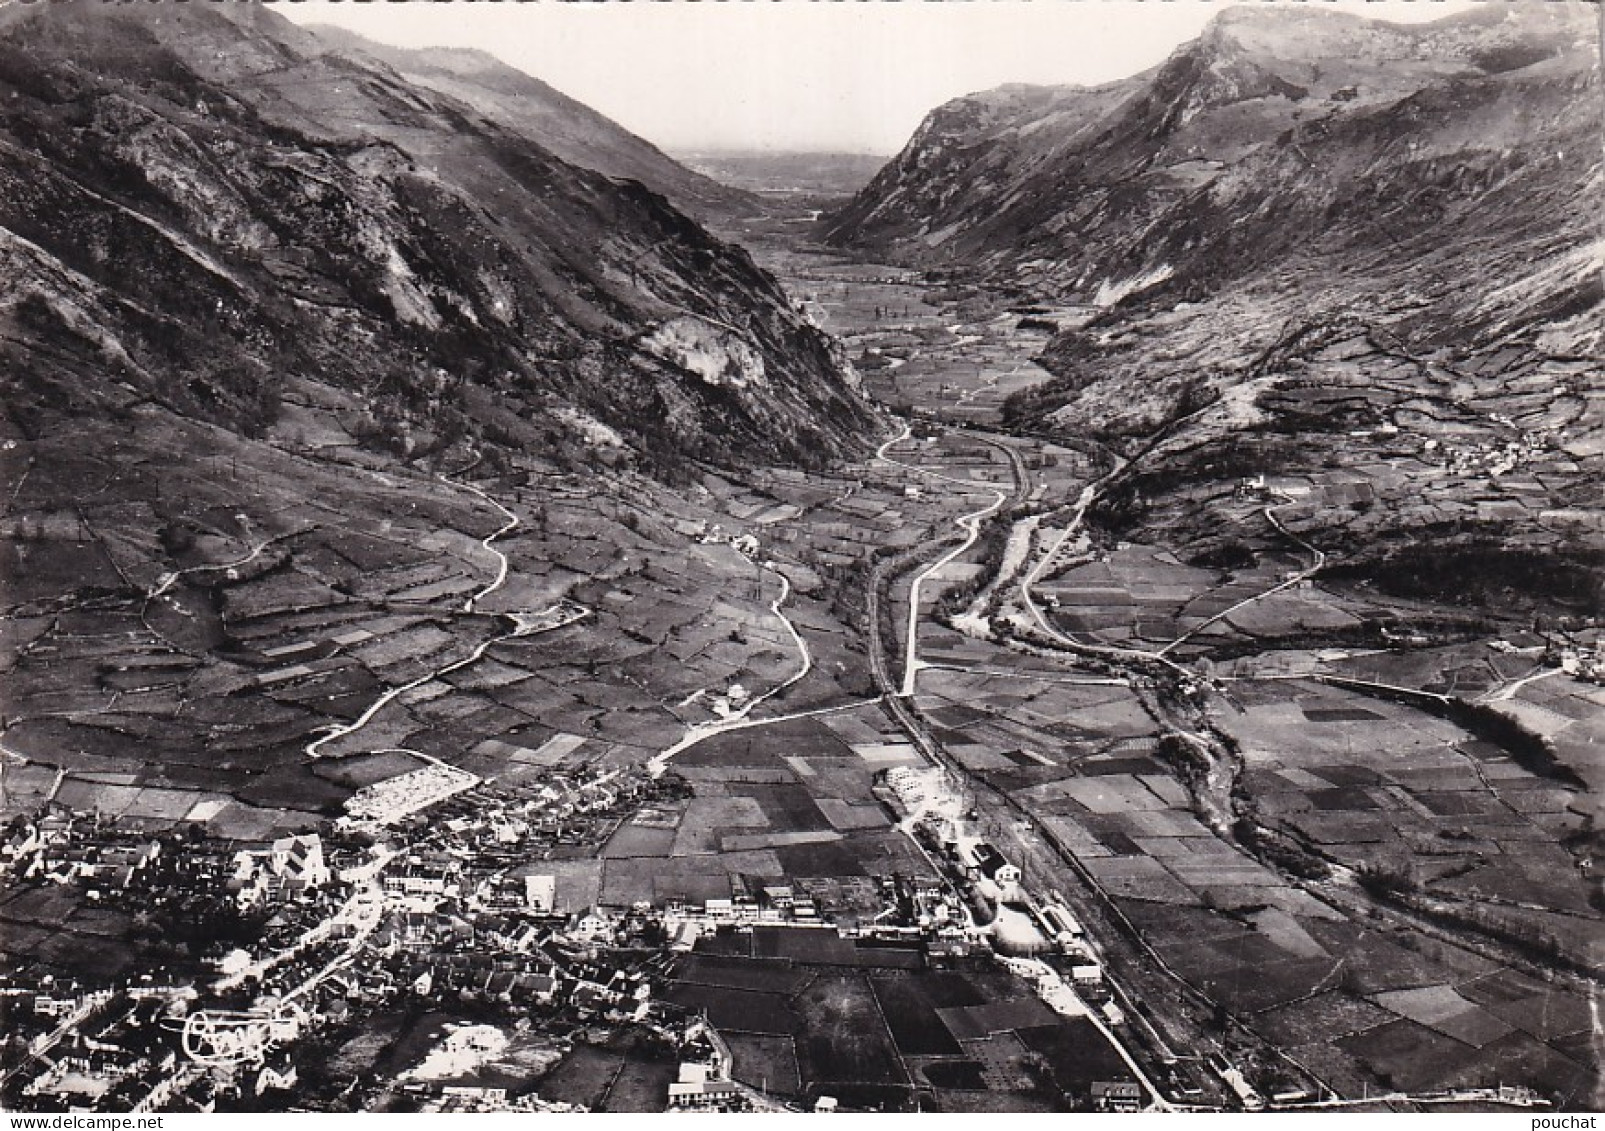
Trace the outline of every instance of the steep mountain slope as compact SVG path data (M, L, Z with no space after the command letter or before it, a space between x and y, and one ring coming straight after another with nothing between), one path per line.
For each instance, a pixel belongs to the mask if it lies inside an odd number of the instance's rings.
M410 87L390 71L335 52L258 5L52 5L7 12L0 34L0 227L7 411L29 436L131 396L250 433L270 427L289 388L308 379L357 396L367 440L409 455L459 445L603 449L671 472L686 455L718 461L817 461L858 448L873 418L821 336L742 251L719 243L648 189L565 164L519 131L447 96Z
M1136 281L1157 273L1192 274L1202 285L1281 257L1293 233L1307 235L1332 201L1354 199L1352 182L1401 156L1388 142L1405 137L1441 161L1533 142L1535 130L1570 129L1594 116L1586 95L1595 56L1589 19L1575 5L1518 3L1421 26L1394 26L1326 11L1257 6L1229 9L1155 70L1099 88L1004 88L958 100L934 111L900 155L826 227L827 239L842 245L889 250L917 261L1007 268L1011 279L1078 297L1130 293ZM1488 135L1489 120L1456 123L1454 110L1478 108L1504 98L1502 128ZM1575 117L1559 122L1557 107L1523 105L1539 92L1576 110ZM1254 230L1222 234L1223 221L1251 221ZM1203 264L1223 247L1232 253L1225 263ZM1415 181L1420 169L1403 169L1398 183Z
M1315 508L1301 519L1303 533L1370 579L1456 598L1506 599L1521 589L1587 608L1599 602L1597 533L1577 510L1597 487L1605 434L1599 397L1602 352L1600 82L1595 10L1582 4L1510 3L1408 28L1288 5L1231 8L1155 70L1097 89L1005 89L961 100L935 111L901 155L825 227L829 240L1061 306L1078 306L1038 359L1056 378L1012 397L1004 416L1014 425L1104 439L1142 464L1114 481L1095 515L1111 527L1223 562L1242 550L1224 517L1236 477L1268 473L1368 483L1365 508ZM1412 474L1383 474L1403 461L1424 474L1438 468L1433 495L1422 498ZM1457 434L1453 455L1433 434L1446 425Z
M339 28L318 26L312 30L334 51L367 63L385 65L412 84L451 96L490 119L530 137L564 161L614 177L638 180L668 198L677 208L701 219L751 215L761 208L760 200L692 171L596 111L485 52L465 49L402 49L380 44Z

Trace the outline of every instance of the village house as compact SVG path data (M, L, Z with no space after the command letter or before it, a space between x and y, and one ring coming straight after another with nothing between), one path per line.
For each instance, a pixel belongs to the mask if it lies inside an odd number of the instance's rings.
M685 1062L680 1065L678 1079L668 1085L668 1103L670 1108L681 1110L713 1109L740 1099L742 1095L739 1085L717 1077L713 1066L700 1062Z
M974 868L993 882L1001 889L1007 889L1019 883L1021 879L1021 872L1019 868L1008 861L995 847L985 842L979 842L970 849L971 863Z
M42 844L38 826L31 820L9 828L4 843L0 845L0 877L15 869L21 872L29 861Z

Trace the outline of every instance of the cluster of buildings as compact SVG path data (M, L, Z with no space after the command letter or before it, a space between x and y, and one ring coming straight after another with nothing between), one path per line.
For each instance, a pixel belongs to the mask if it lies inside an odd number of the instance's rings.
M668 1085L667 1110L673 1112L702 1111L736 1112L793 1110L732 1079L731 1074L733 1060L731 1051L718 1032L699 1017L687 1023L678 1045L677 1079ZM834 1111L837 1102L829 1097L821 1097L815 1111Z
M321 862L321 844L315 835L240 848L233 843L176 831L153 834L103 815L75 813L54 805L35 815L14 820L0 849L0 883L72 887L87 906L123 911L145 917L169 915L203 918L232 904L249 905L275 897L290 897L328 880L327 868Z
M44 975L13 974L0 980L0 1002L8 1032L26 1042L22 1051L10 1054L0 1076L5 1107L25 1111L38 1105L50 1110L133 1112L160 1110L169 1105L191 1111L213 1111L219 1101L292 1086L296 1072L285 1057L249 1063L223 1074L208 1073L188 1058L177 1036L196 993L190 985L164 981L149 975L90 990Z
M195 1010L221 1010L247 1029L266 1003L289 1003L312 1024L339 1023L403 998L438 1004L469 1000L515 1004L590 1025L641 1024L653 1006L647 975L596 956L598 936L645 947L663 942L664 926L640 913L604 920L558 914L553 876L515 874L545 853L604 838L640 799L684 788L677 780L621 770L583 770L492 789L451 766L430 767L366 790L348 818L318 831L241 844L172 831L153 837L106 818L53 811L11 823L0 851L0 878L16 883L72 886L82 900L131 911L254 924L250 940L232 949L218 939L210 965L194 954L160 985L148 978L87 987L21 972L0 982L0 1007L17 1042L0 1069L0 1089L10 1102L67 1100L87 1110L207 1109L228 1096L294 1086L295 1066L272 1042L236 1042L246 1055L216 1063L193 1060L185 1027Z
M1013 899L1022 878L1021 869L989 842L967 834L964 815L967 807L963 793L941 768L900 766L888 770L882 779L893 795L894 808L905 814L922 832L922 842L938 847L969 881L989 884L996 898Z
M325 860L322 841L316 833L279 838L264 848L242 848L234 855L235 869L230 885L242 907L254 907L266 902L297 897L327 886L334 876Z
M966 808L963 792L943 769L923 764L919 766L896 766L886 771L883 782L890 791L894 809L910 817L951 821L959 820Z
M711 897L699 902L681 899L668 900L665 910L665 923L670 932L672 949L690 950L699 936L729 925L786 924L801 926L827 926L819 915L817 903L806 886L797 884L766 883L756 884L740 874L731 874L731 894L727 897Z
M333 987L343 1002L334 1013L344 1015L406 1000L418 1005L465 1000L510 1005L590 1025L620 1025L647 1021L655 1009L651 979L638 957L592 946L569 922L507 916L469 916L443 911L434 913L395 912L370 939L364 963L351 967Z
M363 791L343 819L320 830L243 844L169 832L155 838L102 819L55 813L12 824L0 858L3 874L29 882L71 884L104 900L157 908L174 901L248 917L259 928L249 941L186 974L92 987L22 976L0 981L0 997L14 1049L0 1069L0 1098L20 1108L63 1101L82 1110L212 1110L307 1086L297 1075L295 1040L304 1033L388 1012L461 1008L465 1002L512 1011L562 1040L607 1041L622 1030L645 1034L678 1050L680 1069L665 1098L671 1109L746 1110L768 1102L730 1078L730 1052L705 1021L653 992L669 965L665 950L690 949L702 933L770 925L820 928L801 933L827 947L883 938L898 946L981 946L951 880L862 876L851 916L836 915L843 893L815 888L843 880L787 881L732 875L729 895L620 910L566 909L559 898L560 869L542 870L541 860L602 841L631 813L686 788L673 775L655 779L643 771L587 768L499 786L446 766L431 766ZM939 829L949 877L1019 896L1020 869L989 841L963 836L962 798L939 773L898 768L887 774L886 787L926 830ZM453 1081L422 1085L426 1110L543 1112L563 1107L493 1086ZM1025 898L1046 934L1069 945L1081 939L1079 924L1058 904L1037 907ZM1075 991L1095 995L1102 971L1088 959L1073 973Z
M793 879L788 882L731 874L729 897L711 897L701 901L669 899L660 913L671 950L690 951L700 937L726 928L747 931L757 927L818 928L844 937L901 939L934 936L939 929L961 923L951 895L940 883L918 880L901 874L867 877Z
M603 842L641 803L678 795L685 787L675 776L656 778L637 768L589 769L549 773L537 780L484 786L432 806L427 821L418 815L397 824L395 831L406 844L401 858L385 870L387 890L404 885L408 894L420 897L459 896L477 909L508 909L529 905L543 911L555 910L557 892L551 878L530 880L531 861Z
M1211 1066L1247 1111L1261 1110L1265 1105L1264 1099L1249 1081L1241 1068L1231 1063L1219 1052L1211 1052L1206 1059Z
M394 877L382 871L378 924L365 934L339 914L350 898L349 868L330 866L318 837L309 834L238 852L247 890L267 880L270 916L252 953L234 951L217 962L221 978L146 979L92 987L22 974L0 980L0 1002L8 1032L18 1040L0 1073L0 1088L12 1109L64 1103L81 1110L210 1110L221 1102L296 1085L293 1051L270 1041L236 1043L243 1055L200 1063L183 1036L196 1014L213 1012L247 1026L257 1014L264 1033L274 1029L267 1004L293 1002L297 1033L309 1027L345 1024L382 1010L460 1007L465 1000L510 1007L560 1028L581 1028L598 1040L615 1027L644 1026L678 1041L687 1011L654 998L645 956L662 954L647 946L664 938L657 916L637 912L597 922L595 916L559 916L526 908L510 912L474 910L444 885L428 910L416 910L417 879L429 871L401 860ZM539 1100L438 1093L440 1110L556 1110ZM600 938L635 948L598 946Z
M669 1110L690 1111L740 1110L746 1106L744 1089L729 1077L733 1059L728 1047L718 1033L699 1018L688 1026L678 1054L677 1079L668 1086L667 1103Z
M58 810L16 819L7 827L4 842L0 844L0 880L41 881L62 885L84 883L91 899L99 900L106 894L126 890L162 856L164 842L155 836L132 834L118 828L113 820L97 815L77 814Z
M731 1057L729 1048L698 1014L646 1025L657 1044L677 1060L676 1079L667 1086L665 1100L669 1111L748 1111L763 1105L761 1099L730 1077ZM536 1091L514 1095L504 1086L459 1080L441 1083L410 1083L405 1090L426 1095L419 1106L422 1113L579 1113L589 1110L581 1105L543 1099ZM575 1042L565 1038L558 1045L567 1052ZM584 1031L589 1038L599 1036L593 1028Z
M738 534L727 532L718 524L708 525L704 523L698 523L697 541L702 544L726 544L748 559L756 562L761 552L761 547L756 537L747 533Z
M1012 893L1022 879L1022 873L1018 866L1008 861L998 849L983 840L961 844L961 857L978 876L990 881L1005 898Z
M1485 475L1492 479L1508 475L1525 464L1546 458L1550 443L1550 435L1545 430L1524 430L1517 438L1501 443L1484 443L1458 447L1443 445L1433 439L1423 441L1423 454L1432 457L1450 474L1469 476ZM1514 422L1494 414L1494 422L1512 426Z
M1592 645L1577 643L1565 645L1557 650L1555 661L1562 671L1579 679L1599 685L1605 685L1605 639L1594 641Z
M583 1106L554 1101L543 1100L536 1092L511 1097L506 1087L468 1084L448 1084L440 1087L437 1095L420 1106L420 1114L482 1114L486 1113L567 1114L587 1111Z
M1585 628L1578 631L1559 631L1544 635L1522 632L1486 642L1489 649L1504 655L1527 657L1578 679L1597 684L1605 684L1605 637L1595 628Z
M1099 1112L1133 1113L1141 1110L1146 1103L1141 1086L1136 1081L1096 1081L1090 1087L1090 1099L1093 1110Z

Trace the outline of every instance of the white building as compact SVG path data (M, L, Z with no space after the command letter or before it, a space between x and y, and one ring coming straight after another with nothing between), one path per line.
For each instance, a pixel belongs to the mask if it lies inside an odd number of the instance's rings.
M329 882L331 874L325 861L320 837L314 833L281 838L273 842L269 863L274 874L288 881L309 888L321 887Z
M985 842L978 842L970 847L971 864L1001 889L1006 891L1021 881L1021 870L1015 865L1011 863L993 846Z

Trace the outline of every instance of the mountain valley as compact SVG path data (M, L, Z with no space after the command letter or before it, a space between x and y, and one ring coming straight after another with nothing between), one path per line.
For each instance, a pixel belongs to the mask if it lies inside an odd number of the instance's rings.
M1113 527L1162 529L1201 556L1226 554L1218 502L1245 476L1310 474L1335 459L1364 498L1386 503L1358 516L1327 508L1305 520L1380 585L1408 577L1445 577L1436 594L1528 603L1539 593L1579 612L1599 604L1597 533L1578 509L1597 478L1601 283L1594 207L1602 186L1596 145L1599 67L1592 18L1577 6L1513 5L1405 28L1339 16L1233 9L1154 71L1097 90L1004 88L936 110L899 157L824 225L827 240L986 280L1020 302L1071 305L1039 359L1056 377L1014 396L1004 413L1012 426L1102 438L1128 453L1166 436L1148 474L1112 493L1102 518ZM1371 476L1363 469L1410 455L1416 474Z
M1601 724L1601 318L1597 51L1579 6L1519 3L1411 26L1262 5L1230 8L1154 70L1098 88L1008 87L943 105L879 173L855 156L705 154L687 168L555 90L479 52L394 49L245 4L0 9L0 464L6 475L0 623L0 950L5 954L0 1104L10 1110L626 1111L1588 1110L1599 1103Z

